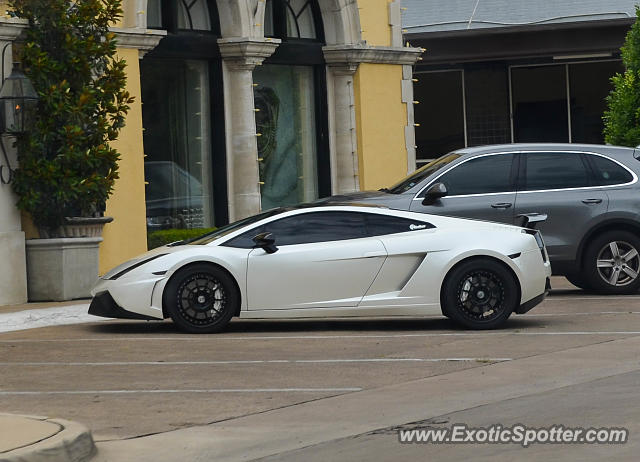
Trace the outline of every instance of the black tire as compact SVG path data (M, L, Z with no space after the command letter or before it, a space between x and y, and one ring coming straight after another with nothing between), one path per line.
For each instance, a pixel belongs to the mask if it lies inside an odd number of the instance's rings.
M166 287L163 300L165 309L174 322L181 330L191 333L213 333L218 332L225 328L237 310L240 299L237 288L233 279L230 275L218 267L207 264L193 264L182 269L173 276Z
M591 286L587 282L582 274L578 273L570 273L565 275L565 278L573 285L579 288L587 291L592 290Z
M602 294L636 294L640 288L640 238L633 233L626 231L609 231L595 237L588 245L584 254L583 269L584 278L591 288L595 291ZM611 268L602 264L612 264Z
M478 258L463 262L457 266L448 274L442 287L441 300L443 311L447 313L450 318L468 328L475 329L495 329L504 324L511 314L519 306L519 285L514 275L502 264L494 260L482 258Z

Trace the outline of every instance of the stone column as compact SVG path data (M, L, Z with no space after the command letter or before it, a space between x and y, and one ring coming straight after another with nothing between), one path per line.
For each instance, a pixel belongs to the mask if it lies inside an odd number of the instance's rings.
M328 64L328 96L331 155L332 194L341 194L359 191L359 176L355 108L355 99L353 83L353 77L358 67L356 63Z
M6 149L8 160L0 151L0 165L2 169L2 180L0 184L0 306L25 303L27 299L26 265L25 248L25 235L21 227L21 218L19 210L15 206L17 199L8 181L10 177L10 169L17 169L17 158L12 138L3 137L2 141ZM12 43L25 27L24 21L12 19L3 19L0 23L0 52L5 49L3 66L5 73L2 77L3 81L11 72L12 60Z
M259 213L261 207L261 199L259 183L259 173L254 104L253 70L275 51L280 41L264 39L229 38L219 40L220 51L223 58L223 67L225 123L229 218L231 222Z

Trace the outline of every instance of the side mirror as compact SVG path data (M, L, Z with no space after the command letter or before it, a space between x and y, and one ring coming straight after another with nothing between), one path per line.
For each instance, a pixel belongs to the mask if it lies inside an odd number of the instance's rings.
M448 192L446 187L442 182L437 182L430 187L427 191L422 202L422 205L430 205L434 203L441 198L447 196Z
M265 232L266 233L261 233L257 235L252 239L255 244L255 248L262 248L266 253L271 254L277 252L278 248L275 244L275 239L271 233Z

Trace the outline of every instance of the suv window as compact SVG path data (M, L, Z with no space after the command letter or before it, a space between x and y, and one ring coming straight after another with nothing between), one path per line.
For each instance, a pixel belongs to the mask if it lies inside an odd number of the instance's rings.
M594 186L600 186L622 184L630 182L633 180L632 174L624 168L611 160L601 156L587 154L586 157L591 164L593 172L593 177L592 182Z
M239 248L253 248L254 244L252 240L256 235L265 232L272 233L278 246L362 238L366 236L364 217L362 213L352 212L326 211L328 212L319 212L305 213L280 219L252 229L229 241L224 245Z
M370 213L366 216L368 236L379 236L406 232L424 229L436 228L430 223L422 221L408 219L404 218Z
M524 190L535 190L560 189L582 187L590 186L588 171L580 153L528 153L525 155L526 161L526 166L524 182Z
M448 191L449 196L459 195L508 192L513 190L511 182L511 172L514 154L509 153L484 156L472 159L460 164L440 177L436 181L444 183ZM422 196L427 191L423 191Z

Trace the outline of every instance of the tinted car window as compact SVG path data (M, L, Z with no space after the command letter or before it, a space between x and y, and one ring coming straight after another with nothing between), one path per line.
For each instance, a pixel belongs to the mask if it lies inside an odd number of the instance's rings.
M356 212L315 212L296 215L280 219L252 229L229 241L224 245L239 248L254 248L253 237L263 232L273 233L277 246L352 239L366 237L366 232L363 214Z
M524 185L524 190L538 190L572 188L589 186L590 184L587 169L579 153L530 153L526 155L526 171Z
M465 162L457 166L442 176L436 181L444 183L447 189L449 196L456 195L506 192L514 190L511 184L511 170L514 154L500 154L475 158Z
M435 226L430 223L422 221L405 219L405 218L381 215L377 214L367 214L366 220L367 224L367 231L369 236L378 236L413 231L423 229L435 228Z
M621 184L627 183L633 181L633 175L624 168L618 164L607 158L595 155L587 155L587 160L591 163L594 175L593 182L593 186L599 186Z
M428 177L460 157L460 155L454 153L445 155L425 165L412 174L393 186L386 190L387 192L395 194L400 194L409 190Z

